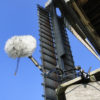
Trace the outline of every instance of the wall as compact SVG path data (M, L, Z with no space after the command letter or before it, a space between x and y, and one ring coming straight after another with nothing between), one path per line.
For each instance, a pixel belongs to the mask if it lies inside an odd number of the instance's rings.
M68 87L65 91L66 100L100 100L100 81L96 82L91 82L87 84L79 84L73 85Z

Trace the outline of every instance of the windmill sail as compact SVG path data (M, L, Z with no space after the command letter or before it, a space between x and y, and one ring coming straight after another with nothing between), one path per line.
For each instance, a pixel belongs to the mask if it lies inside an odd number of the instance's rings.
M47 10L39 6L38 7L38 14L39 18L40 32L40 42L41 50L42 58L41 56L43 69L47 71L53 69L51 68L56 68L57 63L56 60L57 60L56 57L54 44L52 31L51 26L50 18L49 14ZM57 100L56 97L55 90L57 87L59 83L56 79L57 79L57 78L56 74L52 74L51 77L46 77L42 74L44 79L44 83L41 84L45 87L44 88L45 94L42 96L46 99L44 100Z
M39 18L40 34L40 40L41 52L42 66L45 71L49 71L54 68L59 67L64 71L65 70L73 69L74 67L74 63L70 47L67 34L65 28L64 22L62 18L59 18L56 14L55 16L56 12L54 10L56 9L49 9L49 11L45 8L42 7L38 5L38 14ZM49 76L45 77L43 73L42 76L43 74L44 83L41 84L45 87L44 88L45 92L43 96L45 99L46 100L57 100L55 90L60 83L64 82L64 80L61 81L60 82L56 73L51 73ZM67 81L72 79L75 78L75 71L70 71L72 72L67 72L65 76ZM68 77L66 76L69 75Z

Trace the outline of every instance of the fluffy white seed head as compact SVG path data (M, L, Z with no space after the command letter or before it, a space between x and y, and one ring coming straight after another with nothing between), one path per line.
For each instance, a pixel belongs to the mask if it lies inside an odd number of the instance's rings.
M23 36L13 36L12 38L8 39L8 40L5 45L5 50L8 55L9 56L13 58L22 57L28 56L27 57L31 56L34 51L36 47L36 39L30 35L25 35Z

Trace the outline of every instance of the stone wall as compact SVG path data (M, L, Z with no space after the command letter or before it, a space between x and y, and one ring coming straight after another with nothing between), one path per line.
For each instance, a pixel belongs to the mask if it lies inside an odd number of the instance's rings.
M69 86L65 91L66 100L100 100L100 81L96 82L91 82L87 84L77 84Z

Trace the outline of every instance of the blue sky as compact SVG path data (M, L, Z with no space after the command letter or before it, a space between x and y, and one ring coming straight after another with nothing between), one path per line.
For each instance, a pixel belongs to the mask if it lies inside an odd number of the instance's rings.
M39 29L37 11L37 4L44 6L44 5L47 0L0 0L0 100L42 100L44 99L40 96L43 94L43 87L41 86L42 80L41 73L28 58L21 58L19 70L17 76L14 76L14 72L16 67L16 59L12 59L8 57L4 50L4 46L7 39L15 35L24 35L29 34L34 36L37 40L37 47L34 54L32 55L39 61L37 62L41 63L40 59L40 55L39 38ZM72 51L73 53L73 57L75 61L75 65L80 65L87 71L90 66L92 66L92 70L96 70L95 69L100 67L100 63L84 46L68 31L69 38L71 46Z

